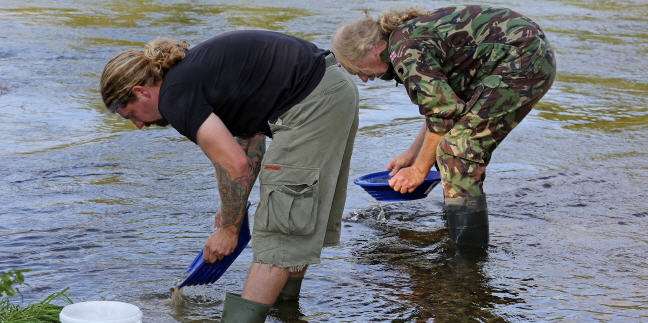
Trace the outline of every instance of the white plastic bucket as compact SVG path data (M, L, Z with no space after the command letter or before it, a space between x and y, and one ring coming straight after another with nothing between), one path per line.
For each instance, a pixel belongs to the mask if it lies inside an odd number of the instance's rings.
M59 316L61 323L142 323L142 313L138 307L128 303L112 301L90 301L71 304L64 307Z

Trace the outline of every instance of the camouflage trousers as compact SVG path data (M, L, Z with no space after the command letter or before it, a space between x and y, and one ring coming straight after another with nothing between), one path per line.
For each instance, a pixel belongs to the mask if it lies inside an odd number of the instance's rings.
M512 61L500 64L491 75L483 77L475 89L471 98L467 104L467 112L455 122L454 126L442 139L436 150L436 163L441 175L445 198L471 197L483 195L483 183L485 179L486 169L495 148L529 112L532 108L551 87L556 73L555 57L547 41L539 37L532 50Z

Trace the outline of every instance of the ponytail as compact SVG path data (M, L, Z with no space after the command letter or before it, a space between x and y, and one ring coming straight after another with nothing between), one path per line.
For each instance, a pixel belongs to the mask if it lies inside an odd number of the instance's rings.
M377 23L382 33L388 35L390 34L401 25L407 21L417 17L424 16L430 13L428 11L418 8L411 7L413 8L397 9L388 9L383 12L378 16Z
M130 50L122 52L108 62L103 71L100 82L100 88L103 101L109 111L114 113L119 108L133 101L134 97L131 91L134 86L143 85L151 86L162 80L166 72L173 66L184 58L189 45L186 41L182 41L178 42L170 39L162 38L158 38L146 44L145 50Z

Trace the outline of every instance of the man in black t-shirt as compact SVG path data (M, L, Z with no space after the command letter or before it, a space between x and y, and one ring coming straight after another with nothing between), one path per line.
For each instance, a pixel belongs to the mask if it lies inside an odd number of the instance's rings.
M269 307L278 299L296 299L308 265L319 263L322 247L339 243L341 218L344 207L350 158L358 122L358 93L353 81L338 65L333 55L304 40L278 33L265 31L237 31L218 35L188 50L188 43L161 39L150 42L145 51L132 50L121 53L106 65L101 80L102 97L108 109L130 120L139 128L155 124L162 125L170 123L180 133L199 145L215 168L221 204L215 219L215 229L205 244L204 257L206 262L218 261L235 249L249 194L258 174L260 180L260 200L255 216L252 237L253 261L241 296L227 293L222 320L263 321ZM266 151L265 136L270 136L274 139Z

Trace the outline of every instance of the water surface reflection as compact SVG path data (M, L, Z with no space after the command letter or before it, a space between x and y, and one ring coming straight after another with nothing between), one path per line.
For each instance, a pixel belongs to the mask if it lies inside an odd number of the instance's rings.
M558 76L553 88L495 152L485 181L490 213L491 243L486 255L458 255L449 246L442 213L442 192L436 187L426 199L410 203L378 204L359 188L350 183L341 246L324 251L321 265L311 266L300 301L274 309L268 321L547 321L648 321L648 238L648 171L645 144L648 139L648 64L644 64L648 48L648 9L643 0L606 1L588 0L496 0L491 4L508 7L529 15L543 27L558 56ZM234 29L270 29L303 37L325 48L338 25L367 11L373 14L391 6L446 6L454 2L395 1L253 0L235 4L222 1L120 1L37 0L0 2L0 122L0 272L13 268L30 269L23 292L26 301L35 300L68 286L73 300L115 299L137 304L150 322L218 322L225 291L241 291L252 252L247 248L217 285L187 288L182 306L169 305L169 287L189 264L211 230L211 218L219 204L213 170L198 148L169 128L136 129L127 121L105 112L97 90L99 75L107 60L123 49L138 47L159 35L185 39L194 45L218 33ZM390 82L359 83L361 102L360 128L351 165L351 178L382 169L393 156L407 147L423 122L402 88ZM256 187L250 201L259 202Z
M375 229L379 232L373 240L360 247L353 253L360 261L385 265L395 272L405 273L410 279L400 282L407 291L394 297L405 307L415 308L411 315L395 321L425 321L433 319L443 322L474 320L483 321L500 321L504 318L493 310L498 305L509 305L523 302L510 291L493 285L483 267L484 263L488 262L488 251L466 251L460 252L451 247L447 231L444 227L442 214L434 212L430 213L399 204L389 204L376 206L361 213L355 212L355 220Z

